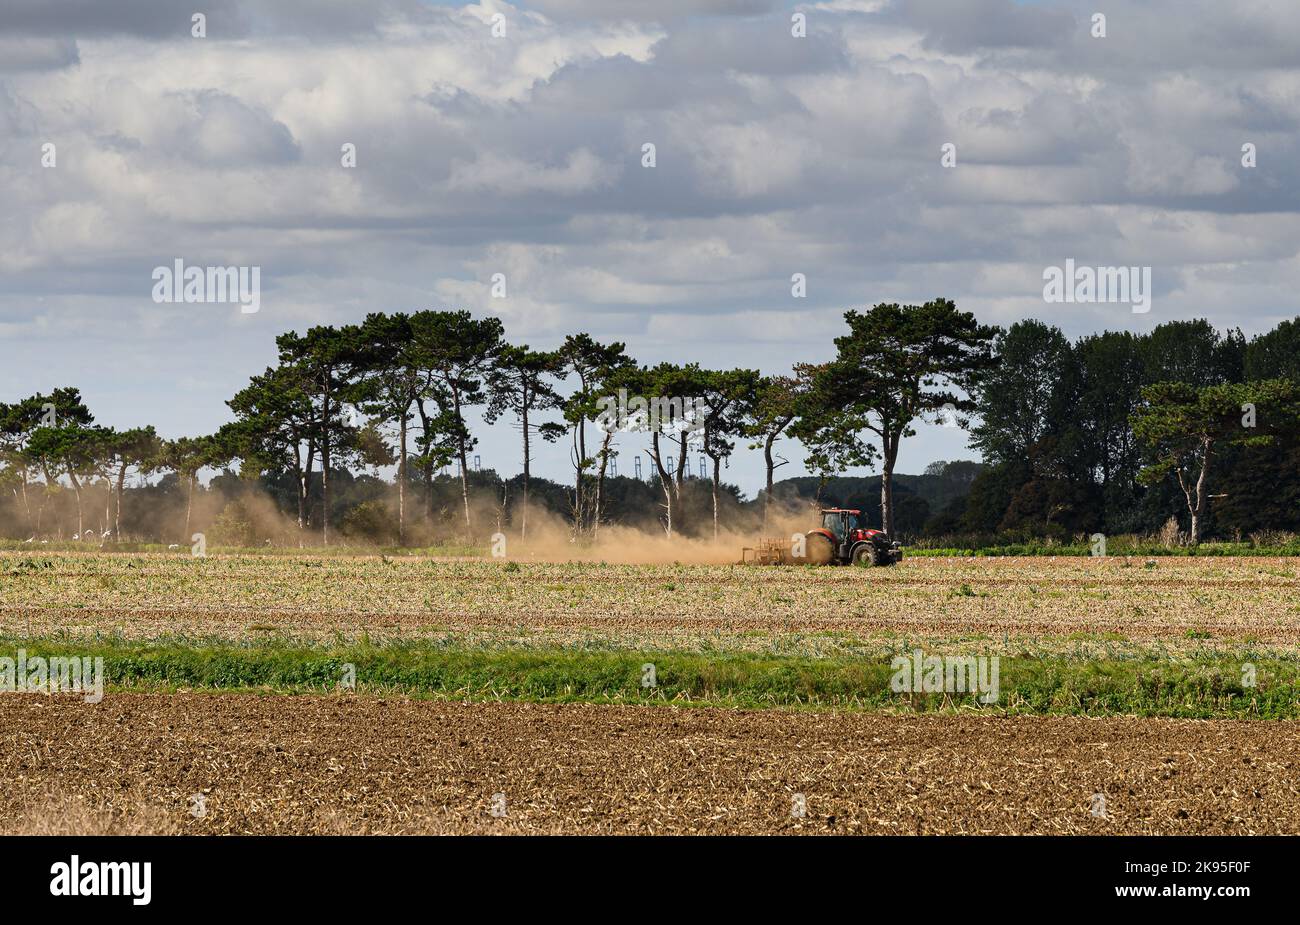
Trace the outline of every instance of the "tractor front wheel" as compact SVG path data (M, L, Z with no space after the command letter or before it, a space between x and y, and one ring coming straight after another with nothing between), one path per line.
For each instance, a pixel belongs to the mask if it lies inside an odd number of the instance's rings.
M859 566L874 566L879 564L879 556L878 551L872 544L861 544L853 551L852 558L853 564Z

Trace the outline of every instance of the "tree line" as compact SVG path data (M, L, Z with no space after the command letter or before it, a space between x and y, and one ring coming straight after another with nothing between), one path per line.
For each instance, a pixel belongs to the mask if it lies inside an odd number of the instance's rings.
M5 532L122 540L127 477L162 475L157 485L184 496L183 538L190 537L201 471L216 468L221 486L259 491L292 519L301 535L335 542L340 518L389 517L399 546L441 531L478 540L488 527L474 500L487 487L508 494L493 503L518 533L527 536L530 507L557 512L576 538L597 537L602 524L626 517L633 501L665 532L707 536L735 523L740 491L723 480L723 469L741 448L762 453L765 475L754 521L762 530L782 492L775 478L795 440L820 495L839 475L865 466L879 471L879 517L886 533L900 534L895 473L900 447L925 421L966 428L985 461L968 488L925 522L924 533L1045 535L1148 530L1175 516L1192 544L1214 529L1300 529L1300 318L1247 341L1240 331L1218 332L1204 320L1168 322L1143 335L1110 331L1071 342L1057 327L1026 320L1004 329L982 324L947 299L916 305L885 304L848 312L832 360L796 364L784 375L674 363L638 364L623 344L574 333L551 351L509 342L500 319L447 310L371 314L359 323L281 334L276 361L227 401L233 419L212 434L163 440L151 426L120 431L96 423L78 390L70 387L0 405L0 487L6 490ZM519 434L521 474L507 481L483 479L471 469L476 421L509 421ZM563 443L573 472L567 489L531 476L538 445ZM623 485L612 469L619 454L630 450L648 457L653 494ZM612 395L638 397L637 411L609 422ZM364 478L370 497L339 511L336 484L353 496ZM708 459L707 478L690 477L692 453ZM454 512L444 471L456 465ZM790 480L787 494L802 494L808 480ZM394 470L391 482L356 472Z
M1221 333L1204 320L1171 321L1147 333L1105 332L1070 342L1059 329L1039 321L1023 321L996 335L994 350L1000 361L983 381L971 441L991 467L977 478L963 506L954 507L947 528L971 531L1071 532L1090 531L1119 534L1152 530L1175 514L1189 543L1199 542L1211 522L1221 531L1300 530L1300 442L1298 435L1300 364L1300 321L1290 320L1247 341L1238 329Z

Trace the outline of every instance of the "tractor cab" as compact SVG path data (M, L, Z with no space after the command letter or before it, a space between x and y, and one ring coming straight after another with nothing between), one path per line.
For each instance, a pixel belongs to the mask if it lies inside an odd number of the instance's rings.
M881 532L866 527L865 520L861 515L861 511L856 509L822 509L822 527L830 532L839 544L861 541Z
M861 511L841 509L823 509L822 514L822 526L833 535L838 545L843 543L859 529L859 523L858 518Z

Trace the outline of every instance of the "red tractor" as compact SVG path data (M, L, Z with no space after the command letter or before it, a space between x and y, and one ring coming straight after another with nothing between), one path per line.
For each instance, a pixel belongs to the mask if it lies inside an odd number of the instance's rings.
M899 543L890 541L885 532L867 527L859 509L821 509L821 525L805 533L805 561L810 564L891 565L902 560L903 553Z
M890 541L884 532L866 527L859 509L821 509L821 524L803 534L795 534L790 541L771 537L760 539L757 546L742 549L742 564L768 565L797 564L823 565L834 564L891 565L901 560L903 553L899 543Z

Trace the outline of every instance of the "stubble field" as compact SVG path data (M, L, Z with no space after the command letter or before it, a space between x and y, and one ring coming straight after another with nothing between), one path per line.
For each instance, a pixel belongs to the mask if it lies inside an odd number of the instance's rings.
M1197 638L1294 646L1300 642L1300 563L1290 558L1067 558L907 559L897 567L880 569L512 562L340 556L215 556L54 553L46 555L0 554L0 633L110 632L137 639L173 634L243 639L274 631L306 638L415 637L443 631L549 633L562 637L590 633L683 639L791 633L851 633L866 637L886 635L1060 637L1111 634L1135 641Z

